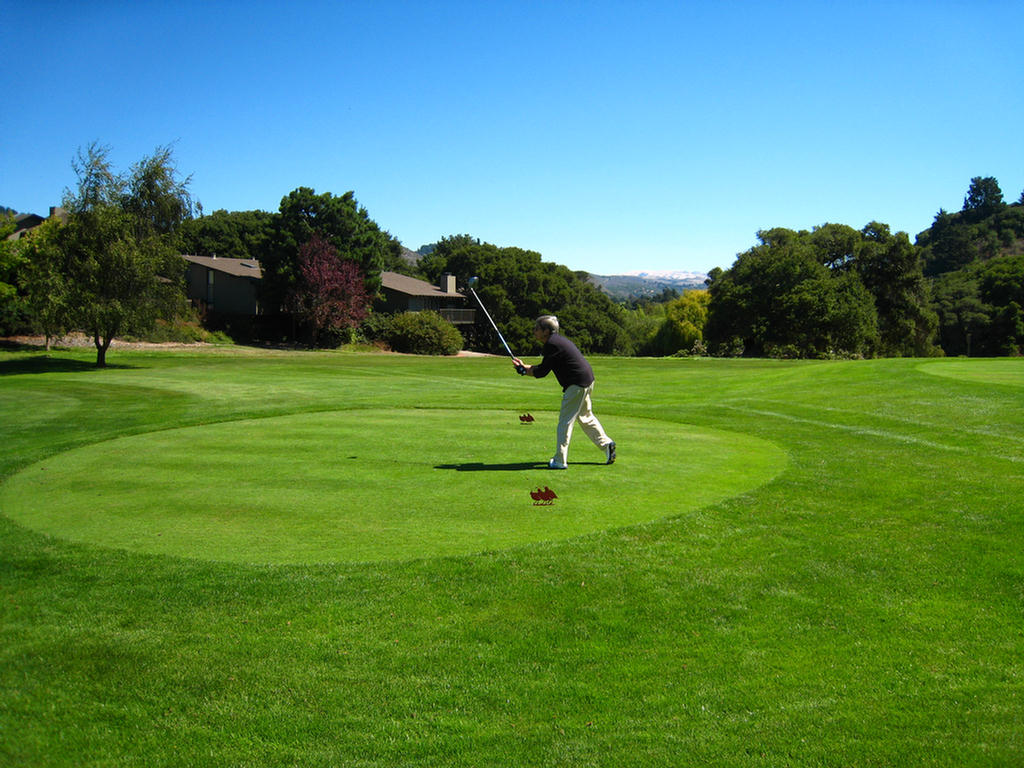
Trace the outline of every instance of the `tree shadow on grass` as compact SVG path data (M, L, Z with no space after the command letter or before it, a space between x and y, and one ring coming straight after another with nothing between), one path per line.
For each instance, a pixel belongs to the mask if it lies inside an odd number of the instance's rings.
M0 361L0 376L27 374L58 373L129 369L136 367L134 366L108 363L104 368L98 368L94 362L45 356L30 357Z

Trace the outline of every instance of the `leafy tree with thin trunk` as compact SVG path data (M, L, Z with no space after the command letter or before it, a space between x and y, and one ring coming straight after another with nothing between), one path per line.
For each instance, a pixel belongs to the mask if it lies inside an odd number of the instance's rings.
M67 280L67 295L70 324L91 336L97 350L97 367L106 366L106 352L115 337L128 332L144 332L153 326L156 319L172 317L183 307L182 273L173 238L179 223L193 214L194 204L188 190L189 179L179 179L170 148L162 147L133 166L128 174L117 174L111 167L108 148L94 143L79 153L73 167L78 178L77 189L66 192L64 206L70 217L59 238L63 273Z

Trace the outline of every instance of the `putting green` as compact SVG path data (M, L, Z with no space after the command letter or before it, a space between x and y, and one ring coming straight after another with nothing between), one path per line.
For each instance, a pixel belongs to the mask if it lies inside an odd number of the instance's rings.
M224 561L277 564L402 559L468 554L561 539L686 513L759 486L778 474L786 464L786 454L774 444L748 435L655 420L605 417L605 427L619 445L619 461L611 467L580 430L575 433L567 472L545 469L552 450L556 413L533 412L534 422L523 423L517 412L428 409L372 409L303 414L175 429L120 438L56 455L23 470L0 487L0 512L26 527L68 540L137 552ZM530 494L549 489L555 499L534 499Z

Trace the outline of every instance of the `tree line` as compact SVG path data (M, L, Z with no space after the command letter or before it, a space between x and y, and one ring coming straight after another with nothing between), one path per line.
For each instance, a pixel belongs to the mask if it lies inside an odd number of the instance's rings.
M713 270L709 279L710 307L705 340L712 353L788 357L978 355L1020 355L1024 350L1024 196L1013 205L1006 205L995 177L974 177L960 212L952 214L940 209L932 226L911 243L906 233L892 233L887 225L872 221L859 231L842 224L826 224L809 231L777 229L758 232L759 244L739 255L730 270Z
M925 272L931 282L933 306L938 316L938 342L946 354L976 356L1020 355L1024 347L1024 192L1015 204L1006 204L996 178L974 178L961 211L953 213L940 209L931 228L918 236Z
M5 335L31 331L43 333L48 341L71 329L86 333L95 343L98 365L103 367L112 339L126 334L145 335L160 321L189 315L184 295L185 264L180 253L259 259L265 278L260 281L261 302L273 317L292 317L289 329L271 329L271 334L307 334L315 346L365 319L383 270L398 261L401 245L372 221L351 192L337 197L300 187L283 198L278 213L218 211L206 217L189 192L190 179L179 174L170 147L161 147L122 173L112 167L109 148L95 143L80 151L72 165L78 182L62 199L65 216L48 220L24 237L9 240L16 224L10 215L0 222L0 331Z
M540 314L555 313L583 351L627 355L699 354L792 357L857 357L956 354L1021 354L1024 336L1024 198L1008 206L994 177L975 177L957 214L940 210L932 227L911 243L908 235L875 221L858 230L835 222L800 231L778 228L757 232L757 244L737 257L731 268L711 270L706 289L634 303L616 303L589 281L589 275L545 260L535 251L489 244L466 234L449 236L420 249L418 263L405 260L401 243L373 221L351 191L338 196L301 187L284 196L277 211L203 212L176 168L171 150L163 146L121 175L110 166L109 149L94 144L80 152L73 166L79 183L63 197L68 219L48 221L18 241L5 239L14 227L10 216L0 224L0 330L6 335L31 329L53 337L71 328L93 337L101 366L112 338L126 333L143 334L160 320L185 314L183 253L260 261L260 301L266 312L263 324L247 331L263 338L329 346L359 338L390 338L396 345L431 336L431 349L449 349L461 341L475 350L501 351L497 337L482 315L462 340L438 318L406 318L394 325L370 311L384 269L436 282L442 273L481 278L477 291L512 347L526 355L534 351L532 320Z

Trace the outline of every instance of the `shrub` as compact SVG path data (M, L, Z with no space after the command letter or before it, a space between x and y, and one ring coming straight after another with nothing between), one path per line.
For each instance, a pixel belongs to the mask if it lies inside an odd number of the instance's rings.
M178 318L171 321L160 319L156 320L152 328L145 333L135 334L125 334L124 339L128 341L141 341L157 343L164 343L168 342L186 344L196 343L233 344L232 338L222 331L209 331L202 327L197 320L188 318Z
M449 322L436 313L429 311L400 313L392 317L387 329L385 338L392 350L398 352L429 355L452 355L462 349L464 339L460 332Z
M363 320L358 329L354 343L386 344L390 333L392 314L373 312Z

